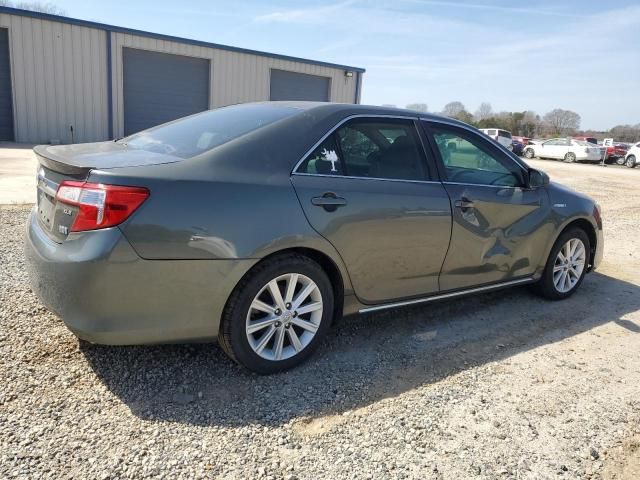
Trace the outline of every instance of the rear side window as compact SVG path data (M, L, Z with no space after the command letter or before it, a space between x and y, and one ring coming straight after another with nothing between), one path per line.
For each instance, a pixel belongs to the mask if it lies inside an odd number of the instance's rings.
M324 140L301 164L296 171L300 173L330 175L344 175L352 177L404 180L425 180L427 176L423 148L412 120L391 119L382 121L378 119L363 119L350 120L339 128Z
M300 112L297 108L268 105L237 105L208 111L187 117L149 129L119 140L118 143L126 146L131 149L142 150L184 158L191 158L267 125Z
M495 136L497 132L495 131L497 130L491 129L489 130L487 130L487 135L491 136Z
M336 144L334 135L330 135L317 147L307 157L299 167L296 172L319 175L343 175L342 162L338 155L338 149Z
M335 133L343 158L345 173L350 176L388 179L409 180L425 180L423 150L414 123L410 120L357 119L349 122Z

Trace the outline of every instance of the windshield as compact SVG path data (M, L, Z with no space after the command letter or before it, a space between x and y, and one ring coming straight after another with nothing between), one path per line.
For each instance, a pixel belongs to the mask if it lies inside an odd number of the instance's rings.
M190 158L258 129L299 112L298 108L264 104L254 105L237 105L208 111L187 117L143 131L117 141L117 142L130 148L171 155L183 158Z

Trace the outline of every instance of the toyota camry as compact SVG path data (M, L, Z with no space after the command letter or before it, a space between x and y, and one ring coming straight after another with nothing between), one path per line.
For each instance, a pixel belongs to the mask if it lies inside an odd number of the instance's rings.
M77 336L90 342L114 345L218 340L229 356L244 367L264 374L290 368L308 357L326 334L331 323L340 316L444 300L505 287L529 284L545 298L557 300L573 295L587 273L599 265L604 247L599 206L590 198L549 181L548 177L470 126L448 118L405 110L357 105L295 102L270 102L232 106L196 114L114 141L76 145L38 146L38 201L27 222L26 253L33 288L44 304L58 315Z

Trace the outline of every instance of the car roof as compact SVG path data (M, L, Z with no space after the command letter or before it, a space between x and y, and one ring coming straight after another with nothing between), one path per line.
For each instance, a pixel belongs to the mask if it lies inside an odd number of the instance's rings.
M227 142L215 148L193 158L196 162L203 161L215 163L220 176L224 171L228 174L248 178L249 173L261 181L286 174L287 179L293 166L302 158L308 154L310 149L341 121L356 115L390 117L405 117L411 119L433 120L449 124L470 128L467 124L447 117L404 109L369 105L297 101L277 101L240 104L233 108L262 105L266 108L289 108L297 110L289 116Z
M308 113L331 115L341 114L346 116L351 115L374 115L397 116L407 116L416 117L427 120L431 119L440 121L445 120L448 122L468 126L468 125L455 119L436 114L423 112L395 107L357 104L323 102L301 101L270 101L266 102L257 102L243 105L271 105L295 108Z

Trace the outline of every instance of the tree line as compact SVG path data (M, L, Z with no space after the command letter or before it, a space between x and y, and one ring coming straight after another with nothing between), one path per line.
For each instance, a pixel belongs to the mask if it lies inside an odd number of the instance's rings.
M446 104L440 114L448 117L454 118L479 128L497 128L507 130L516 135L532 138L539 137L574 136L591 136L601 140L605 138L613 138L617 141L628 142L635 142L640 141L640 124L632 125L618 125L606 131L580 130L581 116L577 113L572 111L559 108L554 109L541 116L533 111L512 112L506 111L494 112L490 103L484 101L474 113L470 113L462 102L454 101ZM423 112L428 112L428 104L421 103L406 104L407 109Z

